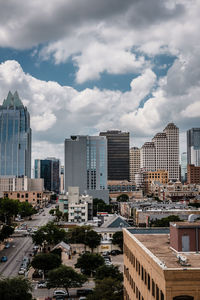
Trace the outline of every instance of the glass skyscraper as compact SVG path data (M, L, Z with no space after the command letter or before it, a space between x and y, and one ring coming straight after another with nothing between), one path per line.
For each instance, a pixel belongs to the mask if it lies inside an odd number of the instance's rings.
M53 157L49 157L51 158L41 159L35 159L35 178L43 178L44 180L44 186L45 190L52 191L53 191L58 194L59 193L60 181L59 176L60 164L60 160Z
M92 136L78 136L73 136L69 139L65 139L65 191L67 192L69 186L78 186L81 194L85 192L94 197L102 199L107 202L108 201L107 178L107 141L106 137Z
M11 175L21 177L19 176L24 176L31 177L31 138L30 117L29 113L27 109L23 104L20 99L16 91L13 96L9 91L7 98L3 102L3 103L0 107L0 176L4 176Z
M188 164L193 164L196 166L200 166L200 128L193 128L187 131L187 160Z

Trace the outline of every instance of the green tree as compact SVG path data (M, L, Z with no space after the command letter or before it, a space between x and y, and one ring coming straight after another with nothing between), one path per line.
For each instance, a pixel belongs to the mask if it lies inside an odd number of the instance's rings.
M0 241L5 241L3 240L9 237L9 236L13 234L14 230L14 228L10 226L6 225L3 225L2 229L0 231Z
M61 258L57 255L50 253L38 253L33 259L31 263L34 269L39 269L43 270L44 274L48 271L59 267L61 264Z
M86 232L86 234L84 244L89 246L92 251L93 253L93 251L96 247L100 245L101 241L101 237L97 232L93 230L90 230Z
M48 288L65 288L69 297L69 288L73 288L80 287L87 281L87 277L83 275L76 272L72 267L61 265L60 267L53 270L48 273Z
M27 300L32 300L31 289L32 291L31 284L27 279L24 278L14 277L12 278L0 278L0 299L3 300L22 300L20 299Z
M93 294L87 296L87 299L90 300L123 300L123 286L122 282L110 277L106 278L102 279L104 280L98 280L97 279L95 288Z
M170 216L163 218L159 220L157 219L153 221L151 221L151 226L154 227L169 227L169 223L172 222L176 222L181 221L179 217L179 216L174 215L170 215Z
M7 198L1 198L0 201L0 218L5 224L10 225L11 223L12 218L18 214L19 208L19 201L14 200Z
M51 209L50 211L49 209L49 214L53 216L54 216L55 212L55 209Z
M119 267L118 266L110 265L101 265L96 271L95 276L95 280L102 280L102 279L110 277L115 279L121 282L123 281L123 274L119 271Z
M97 268L105 264L103 257L101 255L92 253L85 253L79 257L76 264L75 263L75 268L80 268L82 273L88 276L89 276L95 272Z
M126 194L122 194L118 196L117 199L118 202L128 202L129 200L129 196Z
M91 230L91 227L89 226L77 226L68 230L67 235L66 242L74 244L75 243L83 243L84 245L86 238L86 236L87 232Z
M36 232L32 236L33 242L38 245L40 245L42 246L46 244L49 245L55 245L60 242L64 240L66 237L66 233L64 229L60 229L57 225L53 224L53 222L49 222L47 225L43 226Z
M112 242L114 245L118 245L121 250L123 250L123 233L122 231L118 231L113 234Z
M111 213L112 211L112 206L105 203L102 199L94 198L93 201L93 216L97 216L97 212L106 212Z
M36 211L30 203L26 202L19 202L18 213L22 216L20 217L25 217L30 216L36 213Z

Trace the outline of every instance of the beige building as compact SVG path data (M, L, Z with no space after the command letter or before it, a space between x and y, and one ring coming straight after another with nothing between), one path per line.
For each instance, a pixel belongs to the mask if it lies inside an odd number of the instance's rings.
M130 150L130 161L129 159L130 163L130 181L133 182L135 181L135 174L139 172L140 168L140 149L136 147L132 147Z
M25 176L25 177L20 178L12 176L1 176L0 179L0 192L8 191L43 191L44 189L44 179L40 178L41 179L32 179Z
M147 142L142 146L140 155L141 167L142 171L155 171L159 169L167 170L168 174L169 180L175 181L179 179L179 130L177 126L173 123L169 123L166 127L161 133L157 133L152 140L152 142Z
M144 300L200 300L200 259L199 246L196 241L199 240L199 226L194 223L189 224L177 223L177 225L172 224L170 230L170 234L135 234L131 233L131 229L124 229L124 300L133 300L137 299ZM179 240L182 247L179 247L179 243L173 242ZM175 228L174 226L180 227Z
M91 220L93 215L92 210L93 200L92 196L86 195L80 195L79 192L79 187L68 187L68 221L73 223L73 222L77 223L86 222L89 220Z
M161 184L167 184L168 182L168 171L164 170L156 170L158 171L153 171L145 172L144 177L144 182L145 192L147 193L151 193L151 186L152 182L159 182Z
M51 194L51 192L35 191L5 191L7 192L3 192L3 197L5 197L11 199L18 200L21 202L27 202L34 206L33 207L37 208L41 208L45 207L48 202L50 202Z

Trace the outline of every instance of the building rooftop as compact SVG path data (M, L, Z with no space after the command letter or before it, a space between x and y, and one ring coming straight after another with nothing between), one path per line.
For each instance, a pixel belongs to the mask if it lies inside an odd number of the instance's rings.
M184 265L179 262L178 253L171 248L170 246L169 239L169 235L167 234L139 234L132 236L138 241L142 244L142 248L147 252L150 251L155 260L159 263L161 267L165 269L168 268L179 268L183 269L188 268L200 268L200 252L196 253L197 252L193 252L181 253L181 256L188 261Z

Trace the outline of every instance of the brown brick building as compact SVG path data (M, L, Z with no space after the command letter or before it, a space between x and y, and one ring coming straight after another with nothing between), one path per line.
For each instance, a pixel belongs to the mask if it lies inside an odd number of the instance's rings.
M200 253L198 252L199 246L199 233L200 223L185 223L181 222L176 224L172 222L170 229L170 236L167 234L135 234L131 233L131 229L124 229L124 300L133 300L137 299L144 300L200 300Z
M187 180L189 184L200 184L200 166L195 166L192 164L190 165L188 165L187 170Z

